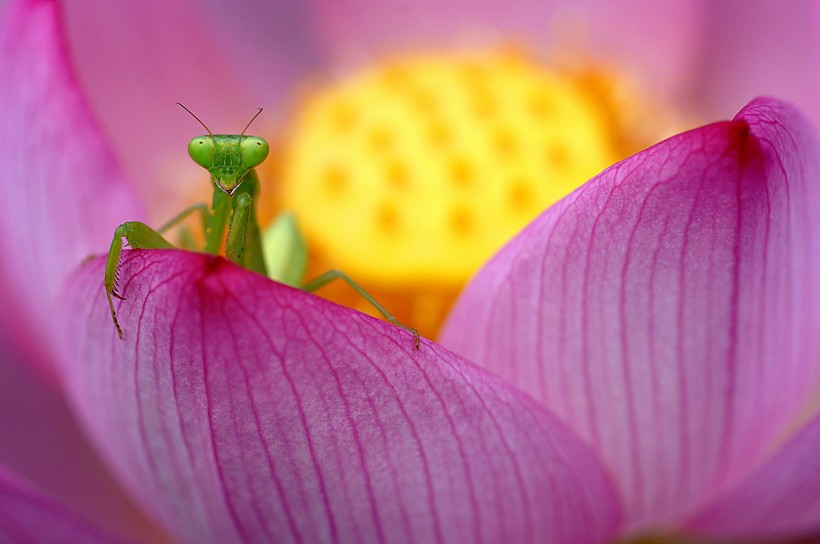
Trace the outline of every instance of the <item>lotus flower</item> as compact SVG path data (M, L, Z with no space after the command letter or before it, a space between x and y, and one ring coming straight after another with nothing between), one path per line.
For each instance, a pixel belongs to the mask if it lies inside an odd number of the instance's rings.
M810 124L794 107L775 99L757 99L732 119L678 135L609 168L540 216L478 273L453 312L439 344L424 340L417 352L405 331L238 268L219 257L174 250L127 252L122 264L122 342L113 329L101 284L104 252L116 223L144 216L130 181L122 172L70 71L54 3L34 0L17 4L7 17L0 44L0 163L14 191L0 223L4 331L51 375L102 458L145 514L180 542L605 542L651 534L665 538L770 539L820 536L820 422L817 412L820 343L814 330L820 320L818 298L820 155ZM0 473L0 534L8 541L114 542L113 536L4 469ZM102 477L88 465L78 467L87 483Z

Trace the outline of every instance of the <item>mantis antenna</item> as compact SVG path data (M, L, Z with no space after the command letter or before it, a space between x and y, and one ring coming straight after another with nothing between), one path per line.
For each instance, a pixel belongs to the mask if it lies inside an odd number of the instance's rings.
M260 115L263 110L262 108L259 108L255 115L254 115L245 127L241 133L240 136L244 136L245 132L256 118Z
M190 110L180 102L176 102L176 104L183 108L187 112L195 119L205 128L209 135L213 136L213 134L209 128ZM258 113L257 111L257 116L261 113L261 107ZM256 116L254 116L254 120L255 118Z

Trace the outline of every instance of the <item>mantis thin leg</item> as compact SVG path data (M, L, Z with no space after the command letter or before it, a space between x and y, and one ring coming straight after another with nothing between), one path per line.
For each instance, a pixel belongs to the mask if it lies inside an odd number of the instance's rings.
M304 291L313 292L330 283L338 279L345 282L377 310L390 323L412 334L414 343L414 349L418 351L420 344L420 339L418 331L414 328L405 326L401 323L371 295L362 287L343 272L339 270L332 269L305 283L301 287Z
M204 203L198 203L200 204L195 204L187 208L162 225L156 232L162 234L180 223L190 215L195 212L199 212L201 217L201 225L202 223L203 233L207 227L207 223L209 211L208 206Z
M112 317L119 337L123 339L123 332L117 319L112 297L125 300L117 291L117 283L120 257L123 247L123 237L130 247L140 249L164 249L173 248L174 246L153 229L143 223L134 221L121 224L116 230L109 250L104 279L104 285Z

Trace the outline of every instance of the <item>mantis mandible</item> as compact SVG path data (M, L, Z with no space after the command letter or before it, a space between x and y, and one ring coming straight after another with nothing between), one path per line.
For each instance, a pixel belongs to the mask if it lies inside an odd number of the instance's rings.
M213 186L213 197L210 209L203 203L189 207L156 230L141 222L134 221L121 224L115 231L108 255L104 278L104 285L114 325L120 338L124 338L124 333L117 318L113 298L126 300L117 290L119 264L124 238L132 249L167 249L175 247L161 234L194 213L200 213L205 235L204 253L218 254L227 227L228 232L225 244L225 257L236 264L264 275L269 275L262 250L260 227L257 221L255 202L259 193L259 179L255 170L268 156L270 148L268 142L261 137L244 135L251 124L262 111L261 107L240 134L214 134L200 119L181 103L177 103L204 127L208 134L193 138L188 145L188 152L193 161L210 173ZM330 270L305 283L300 282L304 271L304 259L285 257L284 266L292 268L283 275L293 279L286 282L310 293L339 278L344 281L384 316L386 320L412 334L415 350L419 349L420 338L416 330L402 324L357 283L339 270Z

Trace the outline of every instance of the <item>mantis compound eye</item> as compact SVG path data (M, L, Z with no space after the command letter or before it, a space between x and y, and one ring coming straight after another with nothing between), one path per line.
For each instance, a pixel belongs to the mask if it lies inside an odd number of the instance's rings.
M253 136L246 136L242 138L240 146L243 166L247 168L254 168L263 162L268 155L270 150L268 142L261 138Z
M214 141L212 136L208 135L209 136L201 136L193 138L188 145L188 151L190 156L196 163L204 168L208 169L212 167L214 163Z

